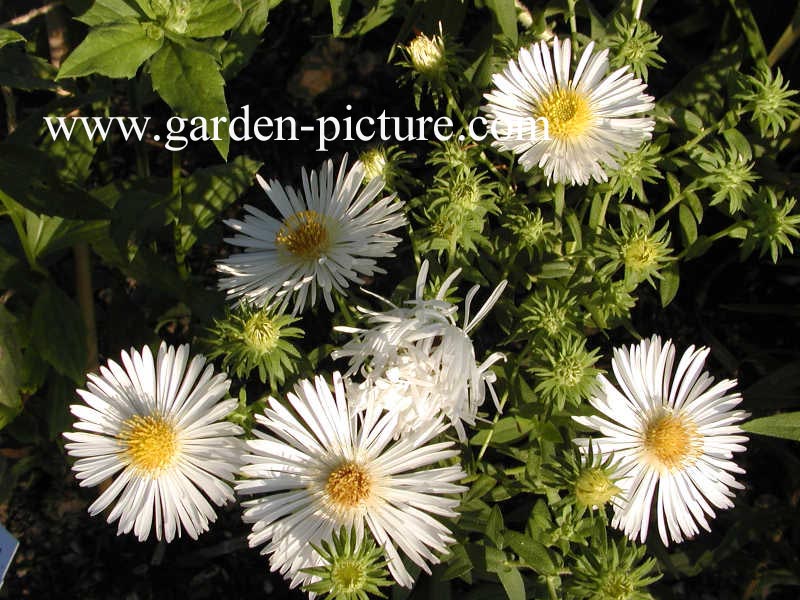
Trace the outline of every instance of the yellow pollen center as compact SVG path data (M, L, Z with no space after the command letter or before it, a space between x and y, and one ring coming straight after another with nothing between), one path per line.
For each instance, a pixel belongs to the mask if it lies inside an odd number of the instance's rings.
M646 430L644 438L644 448L656 461L669 470L674 470L685 466L687 460L696 457L699 453L697 427L690 421L677 415L667 414L652 421Z
M354 508L370 496L372 485L371 477L363 467L353 462L346 462L331 472L326 482L325 491L335 505L347 508Z
M325 225L323 216L313 210L307 210L294 214L285 220L275 239L276 245L283 247L292 254L303 259L312 260L318 259L329 248L329 233Z
M623 251L624 259L625 263L630 266L636 268L648 267L654 263L657 256L657 248L646 239L637 238L631 241L626 246Z
M244 327L244 337L249 346L254 349L261 352L266 353L274 349L280 336L280 331L268 317L260 313L256 313L249 318Z
M587 98L576 90L558 88L541 100L537 108L537 118L544 117L548 123L548 131L551 138L570 139L580 136L586 132L592 120L592 112Z
M135 415L124 422L119 436L132 465L138 470L151 474L155 474L171 465L178 454L178 445L177 434L174 426L166 421L160 416L146 415L148 416Z

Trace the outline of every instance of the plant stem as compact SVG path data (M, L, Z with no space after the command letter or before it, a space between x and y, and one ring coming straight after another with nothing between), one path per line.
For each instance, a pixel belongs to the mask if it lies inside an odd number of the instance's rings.
M53 2L32 10L27 13L14 18L0 25L0 28L7 28L25 24L40 16L45 15L52 10L62 5L61 0Z
M17 122L15 99L14 98L12 89L7 86L0 87L6 108L6 114L8 131L8 135L12 134L16 128Z
M91 274L91 257L88 244L84 242L78 242L73 247L75 267L75 282L77 298L86 332L87 357L87 371L96 371L98 367L98 341L94 307L93 288Z

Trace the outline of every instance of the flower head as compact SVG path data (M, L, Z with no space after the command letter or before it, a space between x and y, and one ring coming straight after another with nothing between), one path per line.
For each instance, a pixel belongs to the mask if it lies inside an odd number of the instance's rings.
M259 177L258 181L280 213L282 220L274 219L259 209L249 205L244 206L247 213L243 221L232 219L224 222L238 232L234 237L225 239L228 243L245 248L245 252L222 259L218 264L218 270L227 276L220 280L219 287L226 290L229 298L244 298L258 307L274 302L284 307L294 298L294 314L301 312L307 304L315 305L319 288L329 310L333 311L332 290L345 295L350 282L361 283L360 277L386 272L376 266L376 258L393 256L393 250L400 239L388 233L404 224L403 204L392 196L375 200L383 187L383 179L379 177L373 179L361 189L364 173L364 166L358 161L348 172L346 156L335 177L333 161L328 160L319 172L313 170L310 176L302 169L303 193L273 180L268 183Z
M773 72L767 65L760 65L754 76L747 76L744 80L744 89L737 95L737 99L744 103L744 108L752 113L752 121L757 124L760 132L763 137L775 138L786 129L788 123L797 118L799 105L790 99L797 94L796 90L789 89L789 82L784 83L783 76L778 68Z
M654 573L657 564L654 558L645 558L647 547L633 545L624 538L617 541L610 541L602 534L602 541L593 543L593 551L585 553L578 558L573 568L573 576L567 587L572 597L578 600L652 600L652 596L647 591L647 586L662 577Z
M100 375L88 374L87 390L77 390L87 404L70 406L72 413L79 419L74 426L77 431L65 433L67 453L78 458L73 467L82 486L94 486L114 476L113 482L88 509L91 515L99 514L117 500L108 517L109 523L119 520L118 533L134 532L141 542L154 530L156 538L170 541L183 531L195 539L215 520L216 514L208 499L219 506L234 498L232 490L224 481L231 481L239 467L242 448L237 436L243 432L240 427L223 420L237 405L236 399L221 400L227 393L230 382L224 374L214 375L213 365L205 365L205 358L197 355L188 365L189 346L169 347L162 342L155 362L149 349L121 353L122 366L111 360L100 368Z
M339 532L334 532L331 541L323 540L315 549L325 562L322 566L307 568L306 572L318 578L315 582L304 586L304 590L314 593L323 594L332 600L369 600L370 595L385 597L378 588L392 584L391 580L387 579L386 562L382 549L376 546L372 538L364 537L359 543L355 531L344 528Z
M333 354L333 358L350 357L348 374L361 373L366 381L357 387L357 406L374 405L394 413L399 422L398 432L411 431L444 415L456 429L460 439L467 439L463 422L474 426L478 408L484 401L487 387L497 406L498 401L492 384L496 377L489 367L505 357L500 353L493 353L482 363L476 362L475 351L469 333L488 313L497 301L506 285L505 281L500 283L474 317L470 319L471 302L480 288L475 285L467 295L463 328L458 326L455 318L457 307L444 299L449 287L461 271L456 269L443 283L434 299L427 300L423 298L429 264L424 261L417 279L416 298L403 307L393 307L383 313L360 309L368 315L369 329L339 327L340 331L355 334L354 338Z
M796 202L795 198L779 199L772 188L764 187L749 208L754 216L752 223L748 230L748 236L743 245L743 253L748 254L760 245L760 256L769 255L773 262L777 263L779 257L784 249L793 252L792 238L800 238L800 214L793 212Z
M732 409L743 400L738 393L728 393L737 383L732 380L722 380L714 385L714 378L702 370L709 349L690 347L681 358L673 378L674 346L670 340L663 345L658 335L637 345L615 350L612 366L619 388L615 387L603 376L599 376L597 392L589 401L602 415L587 417L573 417L580 423L603 434L600 438L575 440L583 447L593 444L604 457L614 453L623 501L616 505L612 524L621 529L632 539L639 537L643 543L647 536L651 505L656 495L658 530L665 545L671 540L678 542L699 532L698 526L710 531L706 515L714 516L713 506L720 509L731 507L732 488L743 488L730 473L744 473L732 460L733 453L744 451L746 438L737 424L748 416L744 411Z
M232 311L227 311L226 317L215 322L205 343L212 347L208 357L213 359L222 356L222 367L234 373L239 378L247 377L253 370L257 370L260 381L264 383L269 379L270 387L274 389L283 382L287 374L291 374L295 369L293 360L300 357L299 350L288 340L303 336L303 329L291 326L299 319L265 308L256 308L246 303L242 303Z
M249 479L237 483L237 493L258 496L243 503L245 521L254 524L249 538L251 547L267 543L263 553L269 554L272 568L291 579L291 585L312 583L316 577L305 569L324 565L325 560L315 548L344 527L354 529L357 543L369 532L384 551L390 573L399 584L408 587L414 583L397 549L428 573L430 564L439 562L434 552L444 552L453 540L448 527L432 516L455 517L458 500L449 496L467 489L454 483L465 476L459 466L424 468L459 455L450 442L430 443L443 429L441 421L428 424L393 442L398 424L393 415L372 407L357 416L348 405L342 378L335 372L333 395L323 377L299 382L287 397L293 412L272 397L265 413L256 418L270 433L256 432L258 438L247 442L250 452L242 471Z
M583 52L574 72L570 77L571 43L554 38L552 52L545 42L520 50L517 60L511 60L504 71L492 77L496 89L485 96L489 103L484 109L500 137L493 143L502 150L509 150L520 156L520 162L527 171L536 166L542 168L548 181L585 185L592 179L599 182L608 180L603 165L616 169L619 154L636 150L644 141L650 139L654 124L653 118L633 117L654 107L653 98L643 92L646 86L624 67L606 76L608 65L608 50L594 53L594 43L590 43Z

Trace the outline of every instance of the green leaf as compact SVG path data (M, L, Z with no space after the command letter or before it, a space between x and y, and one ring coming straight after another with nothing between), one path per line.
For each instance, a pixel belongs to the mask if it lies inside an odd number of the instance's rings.
M56 73L55 67L42 58L25 53L20 47L11 47L0 52L0 84L16 89L29 90L53 90L59 87L53 80Z
M556 567L551 558L548 549L541 543L521 533L511 530L504 531L505 540L508 545L519 557L524 562L538 573L542 575L548 575L556 572Z
M88 138L85 129L76 127L68 140L63 137L53 138L49 136L45 136L41 147L49 156L57 170L54 174L61 180L83 184L89 177L91 164L97 149L93 139Z
M448 581L457 577L467 577L474 567L474 566L466 550L462 544L457 544L449 548L450 555L446 559L446 567L441 575L443 581Z
M490 429L485 429L480 431L470 439L470 444L475 445L482 445L492 430L491 445L495 446L507 444L527 436L529 432L533 429L533 423L528 419L517 417L503 417Z
M87 352L85 334L81 313L72 299L53 283L44 283L33 307L31 318L31 347L57 371L79 385L83 383L87 362Z
M679 271L677 262L674 262L660 272L661 277L659 284L659 290L662 307L666 307L673 300L677 293L679 287L680 279Z
M134 21L107 25L92 29L84 40L65 60L58 74L57 79L80 77L96 73L114 78L131 78L135 76L140 65L160 49L163 44L163 33L153 24L142 24Z
M22 357L15 329L15 317L0 303L0 408L5 409L0 412L0 430L23 408L19 392L20 386L20 378L19 369L22 361Z
M505 528L502 513L499 506L495 505L492 508L488 519L486 525L485 533L487 537L493 543L501 550L504 544L503 532Z
M754 419L742 424L741 428L748 432L797 441L800 441L800 412L792 412L790 413L783 413L761 418Z
M84 153L75 148L75 157L69 157L68 148L63 147L58 151L66 153L61 162L56 156L54 161L47 153L35 148L4 143L0 147L0 193L4 193L17 203L35 213L74 219L105 219L108 215L106 208L90 197L87 193L68 181L60 180L58 175L72 173L77 176L87 173L77 170L87 168L86 161L89 150L78 160L77 155Z
M747 46L750 51L751 55L756 62L766 61L767 57L767 52L759 29L751 9L747 0L729 0L730 5L739 21L746 39L747 39Z
M25 38L17 32L9 29L0 28L0 48L13 43L26 42Z
M525 586L522 577L517 568L511 568L498 571L497 575L504 589L509 600L526 600Z
M91 27L126 21L140 21L146 19L146 16L132 0L95 0L94 4L85 12L75 19Z
M333 26L333 35L338 36L341 34L344 23L350 10L351 0L330 0L330 4Z
M353 37L360 36L378 27L397 14L400 14L405 8L405 3L398 0L377 0L373 7L346 32L343 37Z
M261 36L266 27L269 10L273 3L269 0L251 0L243 4L244 12L240 20L231 32L221 51L221 61L224 79L229 80L237 74L249 61L261 41Z
M518 40L517 17L515 2L514 0L487 0L486 5L493 13L502 33L516 46Z
M213 55L196 47L183 46L169 40L153 58L150 63L153 86L156 91L175 113L185 118L202 117L210 124L212 118L225 118L219 129L220 139L213 141L223 158L227 158L230 141L228 126L229 114L224 92L224 82L217 61Z
M206 38L220 36L236 25L242 16L242 6L230 0L192 0L187 18L187 27L184 35L196 38Z
M687 206L682 203L679 207L679 220L684 241L684 245L687 246L691 245L697 238L697 227L693 211Z
M242 156L227 164L197 170L181 184L181 205L179 217L178 253L185 255L197 240L198 235L216 221L222 211L233 203L251 186L253 178L262 164Z

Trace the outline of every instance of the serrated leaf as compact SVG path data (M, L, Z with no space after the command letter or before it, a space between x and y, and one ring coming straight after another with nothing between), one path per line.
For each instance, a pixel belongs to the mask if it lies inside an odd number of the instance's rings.
M26 41L22 35L15 31L8 29L0 28L0 48L1 48L9 44L17 43Z
M800 412L792 412L773 415L768 417L759 418L748 421L741 426L743 430L753 433L797 441L800 441Z
M93 5L85 12L75 19L91 27L108 24L134 20L136 21L145 19L146 15L140 10L133 0L95 0Z
M153 87L175 113L185 118L202 117L211 126L211 118L225 117L219 130L220 139L213 142L223 158L227 158L230 141L228 126L229 114L224 91L225 82L221 75L217 60L209 53L197 48L178 44L170 40L155 54L150 64Z
M92 74L99 74L114 78L133 78L141 64L159 50L164 42L163 37L155 38L148 34L148 30L153 31L155 26L149 25L147 27L137 22L129 22L106 25L91 30L84 40L67 58L62 65L56 79L80 77Z
M511 530L504 532L506 544L519 556L519 558L538 573L544 575L555 573L556 567L551 558L548 549L541 543L521 533Z
M178 250L179 254L186 254L196 241L199 234L217 220L222 211L233 203L251 186L253 178L262 163L240 156L230 163L198 170L181 183L181 207L179 215L179 229Z
M192 0L187 18L187 27L184 35L196 38L205 38L221 36L235 25L240 19L242 15L242 6L230 0Z
M42 289L33 306L31 318L31 347L36 352L57 371L79 385L83 383L87 364L87 352L84 327L80 311L74 301L59 288L51 283L47 282L42 285Z

